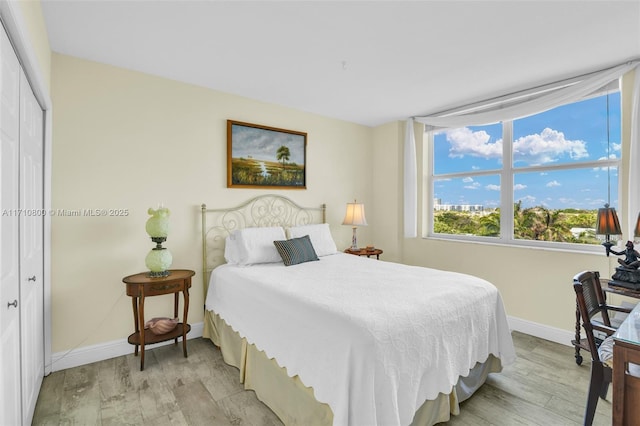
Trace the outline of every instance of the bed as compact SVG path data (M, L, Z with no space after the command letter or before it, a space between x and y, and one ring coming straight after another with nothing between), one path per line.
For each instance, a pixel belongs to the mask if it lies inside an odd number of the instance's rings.
M450 415L459 413L459 403L470 397L484 382L488 374L499 371L516 358L500 294L492 284L473 276L375 260L338 252L325 222L325 207L303 208L285 197L269 195L255 198L233 209L209 209L202 205L203 269L205 296L205 316L204 335L220 347L225 362L238 367L244 387L252 390L287 425L429 425L449 420Z

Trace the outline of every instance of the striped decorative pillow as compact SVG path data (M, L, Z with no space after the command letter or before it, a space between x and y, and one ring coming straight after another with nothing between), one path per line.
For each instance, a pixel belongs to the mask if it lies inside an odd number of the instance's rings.
M287 240L279 240L273 242L285 265L286 266L294 265L306 262L319 260L308 235L298 238L294 238Z

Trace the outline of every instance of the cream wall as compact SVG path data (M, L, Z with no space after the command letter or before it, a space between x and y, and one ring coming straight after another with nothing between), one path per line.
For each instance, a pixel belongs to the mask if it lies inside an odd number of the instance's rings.
M36 61L41 72L43 81L48 90L51 86L50 78L51 68L51 51L43 15L40 1L28 0L19 0L17 4L27 29L26 37L29 39Z
M372 232L371 244L381 248L384 252L382 256L383 260L399 262L402 258L401 218L403 197L401 182L397 179L398 170L402 170L402 144L396 143L402 140L404 122L391 122L373 129L372 175L371 179L373 198L371 207L367 206L368 226ZM369 210L375 211L375 216L369 217Z
M398 157L401 165L404 123L392 123L374 129L375 149L372 168L376 170L374 196L377 216L381 221L372 225L385 227L384 231L376 230L376 242L383 249L388 246L393 248L394 258L404 263L472 274L486 279L495 284L502 294L507 314L518 319L559 330L573 332L575 325L575 294L572 287L572 278L576 273L586 269L599 270L603 277L610 277L614 271L617 257L607 258L603 252L591 254L510 246L450 241L427 238L401 239L402 225L402 213L399 207L402 201L402 166L395 169L388 166L389 159L394 163ZM633 81L632 74L624 77L623 90L623 160L623 165L620 175L621 182L627 182L628 170L631 89ZM423 154L423 142L417 139L418 175L422 175L428 161ZM621 219L625 216L626 200L622 199L620 205ZM625 236L629 235L627 223L623 218L623 231ZM620 195L627 194L627 185L623 184L620 189ZM419 236L427 228L419 222ZM610 299L619 304L622 298L615 296ZM416 127L416 138L422 134L422 129ZM423 193L423 182L420 178L419 194ZM424 206L425 196L420 196L419 205ZM399 205L382 201L396 199ZM422 207L418 216L422 218ZM398 231L395 236L392 230Z
M189 322L195 323L203 321L199 205L204 202L210 207L230 207L259 194L274 192L284 195L305 206L317 206L327 202L329 224L339 248L350 245L351 228L341 225L346 203L354 198L368 204L373 197L368 176L372 159L370 128L89 61L54 53L52 63L52 96L55 107L52 196L53 209L129 209L125 217L94 217L56 216L52 218L52 261L53 353L126 338L133 330L131 299L124 294L123 276L145 271L144 258L153 246L144 229L148 209L161 202L171 210L171 230L166 245L173 254L173 267L197 270L192 286ZM307 132L307 190L274 190L226 189L226 119L236 120ZM170 296L147 299L146 311L147 317L172 314ZM363 228L358 231L363 242L369 239L370 229Z

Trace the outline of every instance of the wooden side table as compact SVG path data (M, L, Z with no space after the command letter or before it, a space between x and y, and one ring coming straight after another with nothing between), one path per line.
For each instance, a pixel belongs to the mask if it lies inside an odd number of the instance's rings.
M376 248L370 250L365 248L360 248L356 250L353 250L349 248L345 250L345 253L361 256L367 256L368 258L372 256L373 255L375 255L377 260L379 260L379 256L383 253L383 250Z
M640 306L636 306L613 335L614 340L613 351L613 363L612 382L613 386L612 407L612 426L637 425L640 417L640 381L637 370L640 363ZM635 367L630 366L635 363Z
M612 408L612 425L616 426L637 425L637 420L640 415L640 407L637 402L640 400L640 378L628 374L628 363L640 365L640 343L634 343L628 342L614 338L613 355L613 374L612 381L613 385Z
M191 285L191 278L196 273L191 270L170 270L170 274L166 277L159 277L155 278L149 277L147 272L127 276L122 280L126 285L126 294L132 298L132 302L135 330L128 338L128 342L135 346L135 355L138 356L138 347L140 347L140 371L144 370L145 345L157 343L173 339L178 343L178 337L182 336L184 358L187 357L187 341L186 336L192 327L187 323L189 302L189 289ZM144 307L145 297L174 294L174 317L178 317L179 292L183 292L184 306L182 322L178 323L175 329L165 334L157 335L145 329Z

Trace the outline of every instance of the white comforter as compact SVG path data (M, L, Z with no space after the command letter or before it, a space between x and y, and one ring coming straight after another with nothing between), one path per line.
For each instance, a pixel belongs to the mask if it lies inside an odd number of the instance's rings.
M334 425L409 425L415 412L425 400L435 398L438 393L450 393L459 376L465 376L477 362L484 362L490 353L500 358L503 366L513 363L515 354L500 294L492 284L474 276L379 261L345 254L321 257L319 261L286 267L281 263L242 267L223 265L213 271L206 301L206 309L215 311L237 332L287 369L289 376L298 375L305 385L313 387L316 399L329 405L334 413Z

